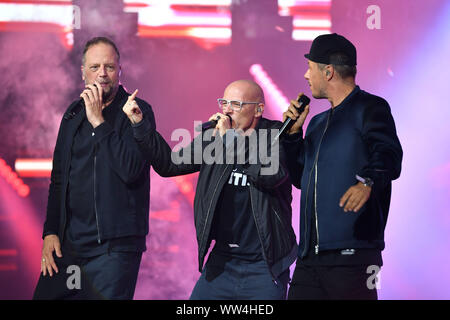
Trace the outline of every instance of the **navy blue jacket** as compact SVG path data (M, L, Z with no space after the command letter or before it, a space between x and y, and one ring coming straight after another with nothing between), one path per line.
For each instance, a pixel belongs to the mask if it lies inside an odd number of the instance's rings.
M104 240L130 236L145 236L149 229L149 193L150 189L149 172L150 165L143 156L133 136L133 132L130 122L122 109L129 95L124 89L120 86L115 98L108 108L114 108L114 116L112 122L105 121L93 130L95 142L94 171L94 200L98 231L98 240L100 244ZM46 220L44 226L43 237L49 234L56 234L63 241L67 217L66 204L73 138L80 124L87 117L79 99L70 105L61 122L53 157L53 165L50 184ZM155 127L154 116L150 106L144 100L136 99L139 106L149 120L152 127Z
M383 99L361 90L357 85L348 97L339 105L313 117L308 126L304 140L301 132L287 137L283 142L287 157L288 171L293 184L301 190L300 235L299 257L304 257L308 250L310 233L315 232L318 240L315 251L354 248L371 248L384 249L384 230L387 222L391 193L391 181L399 177L401 169L402 150L388 103ZM349 188L357 183L356 175L371 178L374 182L370 198L358 212L345 212L339 205L340 199Z

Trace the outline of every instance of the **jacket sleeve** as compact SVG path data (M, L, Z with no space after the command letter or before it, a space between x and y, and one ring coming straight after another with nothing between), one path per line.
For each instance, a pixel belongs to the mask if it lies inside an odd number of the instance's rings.
M362 136L368 151L369 157L368 164L357 173L360 177L368 177L372 179L376 185L385 186L400 176L402 156L403 154L401 145L396 133L396 127L388 103L382 99L378 99L366 107L364 112L363 119Z
M265 153L267 159L262 160L260 150L258 153L256 164L252 164L248 162L243 166L246 173L250 181L254 183L256 186L260 186L267 189L271 189L276 188L289 179L286 161L286 156L284 150L283 144L278 142L272 146L270 140L265 145L261 144L261 141L258 141L258 148L266 148Z
M62 184L62 171L63 171L61 158L62 152L63 127L64 127L63 121L62 119L60 126L54 151L53 156L51 176L49 190L47 206L46 217L44 224L42 239L43 238L48 235L53 234L57 235L59 230L61 210Z
M301 185L301 181L305 160L304 145L303 132L302 130L295 134L285 136L281 142L285 151L286 163L287 170L289 174L290 181L296 188L300 189Z
M201 164L194 163L194 146L195 140L186 147L176 152L172 152L170 147L161 135L157 132L155 128L151 126L149 121L144 115L144 119L138 124L133 126L133 135L142 153L151 164L155 171L162 177L168 177L188 174L196 172L200 170ZM174 158L182 159L185 153L190 153L190 155L188 163L175 163Z
M125 114L121 112L118 116L122 117L123 133L119 135L115 128L105 121L100 125L94 129L95 139L95 152L101 153L106 153L105 159L108 159L108 163L113 171L117 173L120 178L127 184L134 182L138 178L145 166L145 158L139 149L139 147L134 138L131 124ZM139 100L140 107L147 116L151 125L154 126L154 119L151 107Z

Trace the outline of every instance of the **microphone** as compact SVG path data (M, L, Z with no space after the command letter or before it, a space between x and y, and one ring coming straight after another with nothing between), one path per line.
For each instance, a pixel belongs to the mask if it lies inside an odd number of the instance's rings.
M278 140L281 135L290 129L290 127L295 123L292 119L288 117L283 123L282 127L280 128L279 132L274 139L272 143L272 145ZM299 102L300 106L299 108L296 108L300 115L301 114L302 114L305 108L310 102L310 98L305 95L302 95L297 101Z
M217 116L217 118L210 121L205 122L197 126L195 129L198 132L212 128L215 128L217 124L220 119L220 116ZM229 117L231 123L231 118L228 114L227 116Z
M75 117L82 108L85 107L84 101L82 97L77 103L70 113L69 111L64 114L64 119L69 120Z

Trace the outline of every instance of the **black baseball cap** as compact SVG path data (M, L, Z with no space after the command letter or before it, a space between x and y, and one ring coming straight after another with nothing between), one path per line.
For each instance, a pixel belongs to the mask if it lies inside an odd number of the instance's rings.
M309 54L303 55L308 59L314 62L319 63L327 64L344 65L355 66L357 63L357 59L356 48L349 40L342 36L335 33L331 34L327 34L321 35L315 38L312 43ZM330 61L330 56L334 53L339 53L343 53L348 56L348 60L344 61Z

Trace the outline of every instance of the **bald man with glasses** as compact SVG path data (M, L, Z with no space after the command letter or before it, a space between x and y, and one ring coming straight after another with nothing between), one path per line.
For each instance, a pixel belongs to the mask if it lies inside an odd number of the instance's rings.
M271 172L264 171L270 164L257 157L256 162L250 159L250 142L260 148L271 149L270 134L263 136L264 131L276 130L281 127L281 122L269 120L262 117L264 109L264 95L262 89L255 82L247 80L237 80L226 87L223 98L218 99L220 111L211 116L209 120L216 120L217 124L212 131L212 139L205 141L200 135L188 146L174 153L157 131L152 128L131 96L123 109L132 123L136 140L158 174L165 176L181 175L200 171L194 203L194 217L197 235L199 269L201 275L194 288L190 298L205 300L285 299L290 276L289 267L295 260L297 247L295 235L291 223L291 184L285 167L284 152L281 146L273 150L264 150L279 161L279 165ZM215 143L226 147L228 156L228 146L233 146L231 150L236 151L234 142L238 140L244 141L242 152L235 152L232 161L225 161L217 152L215 162L187 163L176 164L172 159L182 157L184 153L191 152L191 160L195 159L193 144L199 139L204 152ZM204 266L204 260L213 239L214 246ZM239 161L239 155L245 155L244 161Z

